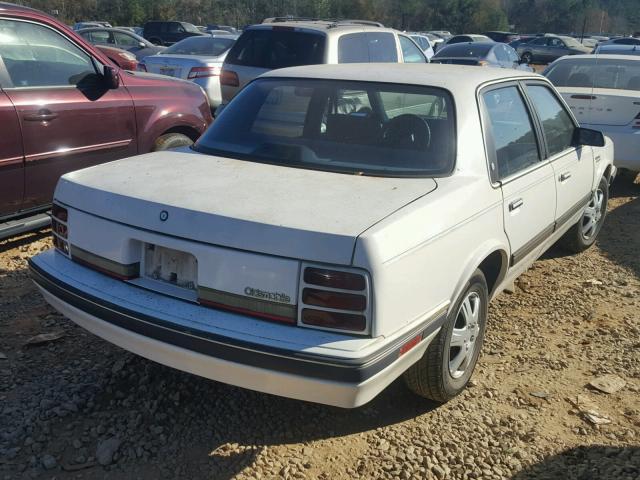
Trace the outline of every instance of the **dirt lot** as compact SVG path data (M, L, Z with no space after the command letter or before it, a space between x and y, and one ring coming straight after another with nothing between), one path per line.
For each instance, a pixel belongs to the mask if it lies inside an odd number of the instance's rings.
M563 256L562 251L552 250L519 280L515 293L502 295L491 305L489 329L483 355L468 391L446 405L436 406L413 396L398 381L367 406L350 411L299 402L239 389L182 373L123 352L80 329L48 307L28 279L26 259L51 245L46 232L0 243L0 478L114 479L191 478L270 478L531 479L629 480L640 478L640 254L640 185L618 184L612 193L609 216L597 246L579 256ZM589 381L610 373L625 381L621 389L609 395L588 386ZM50 334L59 339L38 345L26 345L32 336Z

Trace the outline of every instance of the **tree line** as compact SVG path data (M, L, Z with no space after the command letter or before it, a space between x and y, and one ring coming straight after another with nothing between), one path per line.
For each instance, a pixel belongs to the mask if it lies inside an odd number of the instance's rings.
M639 0L24 0L19 2L55 15L67 23L89 20L108 21L115 25L128 26L140 25L149 20L180 20L202 25L217 23L239 27L260 21L266 17L290 15L323 18L354 18L380 21L386 25L405 30L431 30L444 29L459 33L476 33L488 30L513 30L522 33L546 32L563 33L612 33L629 34L640 31L640 15Z

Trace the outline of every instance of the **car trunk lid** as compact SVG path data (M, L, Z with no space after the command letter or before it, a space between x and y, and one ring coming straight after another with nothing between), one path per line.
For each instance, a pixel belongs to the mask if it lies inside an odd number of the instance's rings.
M344 265L350 264L356 239L360 233L414 200L436 189L436 181L425 178L388 178L351 175L271 165L198 154L186 151L153 153L73 172L61 178L55 194L56 200L90 214L134 227L190 240L264 254Z
M216 67L221 68L224 57L196 57L189 55L155 55L144 58L144 64L146 68L147 72L169 76L182 79L188 79L190 73L193 68L204 67Z

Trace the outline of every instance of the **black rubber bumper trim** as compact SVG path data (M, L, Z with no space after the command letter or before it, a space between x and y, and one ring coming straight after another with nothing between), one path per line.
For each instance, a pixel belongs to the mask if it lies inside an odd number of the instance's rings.
M348 363L334 357L312 355L245 342L171 323L130 310L91 295L65 283L49 274L30 260L30 274L35 283L51 294L68 304L101 320L138 334L172 345L220 359L236 363L285 373L331 381L359 384L374 376L399 358L401 346L419 334L426 338L444 324L446 317L446 309L390 345L353 363Z

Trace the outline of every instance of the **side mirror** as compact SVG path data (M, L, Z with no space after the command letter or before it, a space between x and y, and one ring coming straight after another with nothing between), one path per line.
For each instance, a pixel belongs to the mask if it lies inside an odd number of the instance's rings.
M574 135L574 144L577 146L585 145L583 146L601 147L605 147L605 137L601 131L595 130L580 127L575 130Z
M119 87L120 83L119 69L116 67L105 65L104 68L103 77L106 84L109 89L116 89Z

